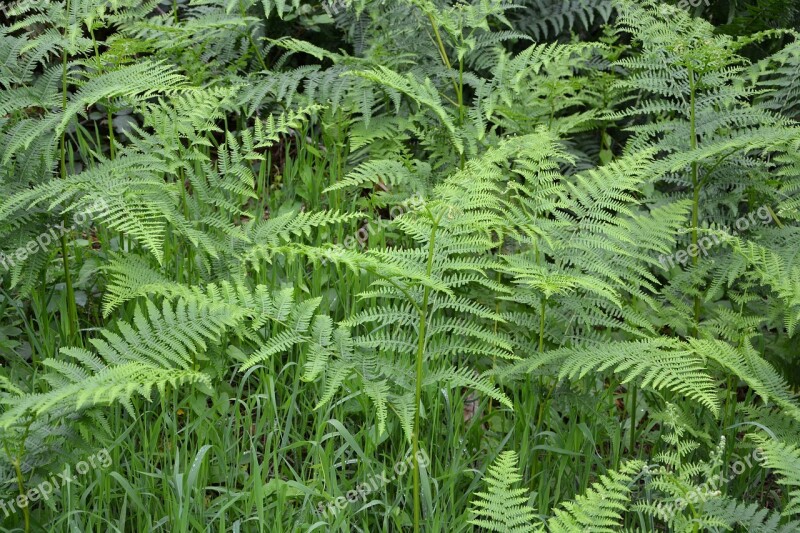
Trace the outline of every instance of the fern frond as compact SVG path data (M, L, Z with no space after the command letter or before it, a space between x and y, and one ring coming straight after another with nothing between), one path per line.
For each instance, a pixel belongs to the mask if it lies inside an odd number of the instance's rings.
M528 504L527 489L514 487L523 479L518 470L518 458L515 451L506 451L501 453L490 467L483 479L487 488L486 492L477 492L471 506L472 517L470 523L489 531L494 531L502 533L520 533L534 531L535 512Z
M557 508L554 512L555 516L548 521L548 529L554 533L574 533L581 532L612 533L619 530L622 520L622 514L630 501L631 489L634 480L640 473L645 466L643 462L634 460L625 463L618 472L614 472L601 476L599 481L593 484L586 493L578 497L573 501L562 504L563 509Z
M233 326L242 318L223 307L201 309L180 299L174 306L167 303L160 310L151 302L137 309L132 323L118 322L119 333L103 329L102 336L90 340L97 354L82 349L64 348L61 353L77 362L46 360L45 364L51 371L47 378L54 386L52 391L25 395L10 409L0 415L0 427L5 428L24 421L29 415L39 417L48 412L69 406L74 409L120 402L132 413L131 398L135 393L148 399L154 387L163 395L166 386L177 386L185 383L209 387L211 383L208 375L193 368L193 362L198 355L206 350L208 342L216 342L224 330Z

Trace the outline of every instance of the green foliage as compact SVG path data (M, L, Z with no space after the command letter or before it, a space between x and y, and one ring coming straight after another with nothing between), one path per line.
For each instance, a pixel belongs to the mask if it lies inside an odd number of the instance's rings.
M800 52L796 30L771 28L782 3L763 0L690 7L649 0L428 0L312 2L257 0L52 0L3 8L0 56L0 529L12 531L272 531L722 531L795 531L800 501L798 328L800 324L800 125ZM113 450L114 469L93 472L49 498L6 512L2 508L101 447ZM739 473L735 464L762 454Z
M217 342L223 330L231 325L239 318L220 306L201 309L180 299L175 306L166 303L161 311L149 301L145 311L137 307L132 323L117 322L119 333L112 331L102 331L102 337L90 340L97 353L77 348L63 348L62 353L68 360L46 360L42 362L50 371L46 378L52 389L47 392L22 396L15 401L12 408L4 412L0 418L0 428L24 422L27 416L39 417L51 411L64 412L94 405L121 402L132 413L131 395L135 393L149 398L154 387L163 394L166 386L187 383L210 385L209 377L193 369L198 355L207 349L207 342Z
M786 488L788 494L786 505L781 513L787 516L796 516L800 510L800 481L798 463L800 459L800 451L795 444L782 442L772 439L766 438L762 435L754 435L753 439L762 450L765 466L771 469L779 476L778 483Z
M555 509L555 515L548 523L549 530L553 532L575 532L579 531L604 532L618 531L622 520L621 512L625 510L630 498L630 485L644 464L638 461L632 461L624 465L619 472L612 472L605 476L601 476L599 481L593 484L586 493L578 497L572 502L564 503L564 509Z
M524 532L533 530L534 512L527 504L526 490L515 486L522 478L517 469L518 457L514 451L505 451L499 455L496 461L488 470L484 480L487 486L487 492L476 492L476 499L472 504L472 512L476 516L469 522L486 530L501 532Z

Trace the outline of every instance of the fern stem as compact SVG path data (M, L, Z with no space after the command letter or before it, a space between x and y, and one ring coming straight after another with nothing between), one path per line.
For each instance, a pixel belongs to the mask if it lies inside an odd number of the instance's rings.
M464 68L463 59L459 57L459 77L457 94L459 118L458 126L463 128L464 118L464 100L463 96L464 90L464 84L463 80ZM460 154L460 159L459 166L462 171L465 165L466 157L463 151Z
M70 341L74 342L78 335L78 324L77 309L71 275L70 263L68 253L66 235L62 235L60 239L62 256L62 260L65 280ZM68 81L67 77L68 65L67 50L65 46L62 52L62 109L66 111L67 105L67 101ZM66 131L62 131L60 139L60 175L61 179L66 179L67 175L66 160ZM71 1L67 0L66 5L66 13L69 14ZM64 37L66 38L66 27Z
M30 428L30 423L25 427L25 431L22 435L20 453L14 456L14 459L11 461L14 468L16 479L20 496L24 498L26 494L24 480L24 476L21 469L21 456L24 455L24 443L28 436L28 432ZM22 508L24 520L24 529L25 533L30 533L30 511L27 505ZM12 457L7 443L4 441L3 446L8 458Z
M464 119L463 86L463 59L459 59L459 77L457 81L454 77L452 81L457 100L455 104L458 108L458 125L462 127ZM435 18L432 13L428 12L427 15L433 30L438 50L444 65L451 73L453 68L450 60L448 56ZM459 164L461 169L464 169L465 159L465 155L463 152L459 154L460 159Z
M444 64L449 70L453 70L451 64L446 52L443 41L434 17L432 13L427 13L429 19L435 35L437 47Z
M632 456L635 448L636 436L636 426L637 392L635 384L632 383L630 390L630 401L629 399L631 421L630 424L630 441L629 452Z
M108 129L109 151L111 159L115 159L115 153L113 125L113 113L110 107L110 102L106 102ZM92 40L95 57L97 64L97 69L101 70L101 61L98 42L95 36L94 29L91 25L88 28Z
M693 193L692 211L691 234L692 249L696 251L698 240L699 212L699 197L701 185L698 178L698 163L695 159L691 165ZM693 151L698 148L696 129L696 90L694 70L689 65L688 73L690 92L690 144ZM694 294L694 336L698 335L701 302L699 294ZM696 269L698 262L698 254L694 253L692 256L692 266Z
M70 269L71 269L68 252L66 236L62 236L60 240L62 256L62 261L65 279L70 339L73 343L78 336L78 322L77 309Z
M543 296L541 300L540 313L540 322L539 339L538 350L540 353L543 352L544 335L545 325L545 320L546 306L547 298Z
M413 453L414 522L414 532L419 533L420 529L421 513L420 490L420 480L419 463L417 455L419 451L420 409L422 383L424 350L427 320L427 303L429 295L429 287L424 288L423 306L423 310L420 316L420 322L418 346L416 357L416 379L414 424L412 441Z
M256 44L252 36L252 34L248 29L247 35L249 42L253 48L256 54L258 60L263 70L268 70L266 65L265 60L260 50ZM240 13L243 19L246 18L246 12L244 7L240 1L239 3Z
M24 499L26 493L23 481L23 474L21 470L21 466L19 458L15 458L13 464L15 472L17 479L19 493ZM30 526L30 512L27 505L22 509L24 519L25 529L25 533L29 533L31 531Z
M419 454L420 411L423 374L423 366L425 344L427 331L427 318L430 287L426 285L423 291L423 301L419 311L420 315L419 334L416 358L416 382L414 412L414 425L412 437L413 459L414 517L414 532L419 533L421 518L421 500ZM427 276L430 277L432 271L435 248L435 238L439 220L434 218L429 246L427 265Z
M109 143L109 147L110 159L116 159L115 138L113 126L113 113L109 107L107 110L108 132Z

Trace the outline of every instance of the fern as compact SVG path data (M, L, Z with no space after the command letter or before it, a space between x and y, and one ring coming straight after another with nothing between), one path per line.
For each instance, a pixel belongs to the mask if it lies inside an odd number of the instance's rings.
M779 477L777 482L786 488L787 492L786 506L781 511L784 516L790 516L797 515L800 511L800 475L800 451L796 445L773 440L760 435L753 435L752 438L761 449L765 466L774 470Z
M797 331L800 320L800 274L797 255L800 179L796 31L773 29L745 35L740 1L689 9L654 0L526 0L301 2L285 0L52 0L1 9L0 55L0 510L12 500L18 508L0 526L28 531L64 522L53 513L71 492L52 493L53 501L16 505L89 447L115 447L115 472L85 480L82 512L67 517L71 530L97 530L100 518L119 511L132 526L159 523L180 531L218 522L245 529L243 514L277 528L386 530L468 528L496 531L748 530L789 532L798 529ZM407 456L410 479L388 478L364 488L386 458ZM750 18L769 25L776 1L748 0ZM766 457L722 484L717 481L754 450ZM153 491L154 476L170 480L170 491ZM315 500L331 502L328 512L314 513ZM92 497L99 486L111 491L108 498ZM355 492L361 504L342 508Z
M174 305L165 304L160 311L152 302L137 309L133 323L118 322L119 333L104 330L102 336L91 340L96 352L74 348L64 348L63 355L75 361L46 360L45 365L51 370L47 378L53 390L24 396L0 416L0 427L7 428L24 420L29 416L39 417L51 411L59 412L67 408L78 409L100 404L120 402L133 414L131 398L134 393L148 398L154 388L163 394L167 385L176 386L187 383L207 387L211 384L209 377L193 368L199 354L205 350L209 341L216 342L225 329L241 318L220 305L205 310L184 301L179 301Z
M486 530L507 533L532 531L535 517L534 511L527 505L526 489L514 487L522 478L517 469L518 457L514 451L507 451L500 454L493 465L489 467L484 480L487 486L487 492L476 492L471 511L474 516L469 522Z
M563 504L564 509L555 509L555 516L548 521L548 529L553 532L575 532L579 531L608 532L618 531L622 518L621 514L631 497L631 485L644 466L641 461L629 461L617 472L612 472L603 476L584 494L577 497L574 501Z

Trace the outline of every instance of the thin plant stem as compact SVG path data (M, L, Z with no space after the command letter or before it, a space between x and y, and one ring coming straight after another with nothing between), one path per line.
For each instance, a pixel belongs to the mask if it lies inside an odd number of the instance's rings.
M636 436L636 420L637 398L637 390L635 384L631 384L630 391L630 401L629 399L631 420L630 425L630 439L629 452L632 456L635 448Z
M21 459L25 454L25 445L30 429L31 422L26 425L21 437L21 443L18 455L14 453L14 457L11 461L15 473L19 494L24 498L26 495L24 477L21 467ZM24 523L24 529L25 533L30 533L31 530L29 505L22 508ZM9 449L8 443L4 441L3 446L9 460L12 456Z
M60 239L63 267L65 279L68 317L68 322L70 341L73 342L77 339L79 330L78 323L77 308L71 274L66 235L62 235ZM66 47L62 50L62 109L66 110L67 105L68 83L68 53ZM66 131L62 131L60 139L60 175L61 179L66 179L67 175L66 156ZM66 12L69 13L70 9L70 0L66 1Z
M419 336L416 357L416 383L414 413L414 425L412 438L413 456L414 518L414 532L419 533L420 529L421 515L420 468L418 455L419 451L420 409L423 374L423 365L427 326L428 303L430 294L430 286L425 286L423 293L423 299L420 311ZM427 268L427 276L431 276L435 251L435 238L439 220L436 219L432 227L428 253Z
M540 325L539 336L538 349L539 353L543 353L544 338L545 326L545 322L546 306L547 298L543 296L541 299L540 312Z
M699 211L699 199L701 184L699 183L698 168L698 161L693 161L691 165L691 172L693 192L691 230L691 235L692 249L696 250L698 241ZM698 148L696 129L696 88L694 71L690 66L688 71L690 94L690 144L693 151ZM695 294L694 299L694 335L697 336L701 311L700 295ZM698 253L692 254L692 264L695 269L698 263Z

